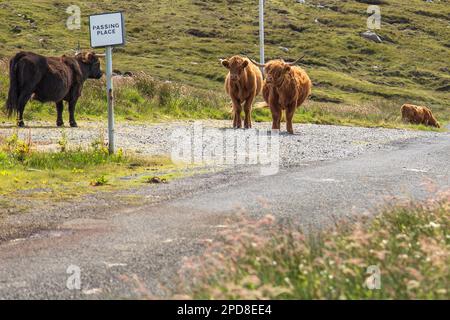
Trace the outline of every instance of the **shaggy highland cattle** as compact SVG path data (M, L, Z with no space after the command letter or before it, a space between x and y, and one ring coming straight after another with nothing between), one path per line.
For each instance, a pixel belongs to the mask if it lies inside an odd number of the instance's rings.
M92 52L80 53L73 57L64 56L60 57L46 57L30 52L18 52L10 61L9 75L10 77L10 86L6 106L7 112L10 117L13 113L17 113L17 126L24 127L23 115L26 103L32 98L41 102L55 102L57 111L57 126L63 126L63 100L68 102L70 122L70 127L78 127L74 116L76 104L80 96L84 82L88 79L101 79L102 73L98 57L104 55L97 55Z
M439 128L440 128L440 125L436 119L433 115L430 109L426 107L413 105L409 104L404 104L401 108L402 118L404 122L416 124L421 124L429 126L433 126Z
M273 60L263 65L259 64L252 60L255 65L260 67L264 67L266 78L263 89L263 96L271 111L273 120L272 129L279 130L281 125L282 111L285 110L286 116L287 130L290 134L294 133L292 121L295 112L298 107L304 103L311 93L312 83L308 75L302 68L294 65L302 59L299 59L292 63L287 63L282 60Z
M239 56L234 56L228 59L221 60L222 65L229 70L228 74L225 81L225 89L227 93L231 98L233 111L233 128L242 128L242 122L241 115L243 107L245 113L244 124L246 129L253 127L251 118L252 106L256 96L261 92L263 81L262 73L257 67L250 63L250 59Z

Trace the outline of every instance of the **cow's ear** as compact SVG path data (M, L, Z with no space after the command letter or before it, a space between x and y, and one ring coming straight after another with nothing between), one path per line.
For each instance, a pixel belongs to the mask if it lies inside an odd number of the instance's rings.
M221 60L221 63L224 67L229 69L229 64L228 60L224 59L225 60Z
M243 69L244 69L248 66L249 62L248 60L245 60L242 65Z
M289 65L285 65L284 67L284 71L287 72L289 72L291 70L291 66Z

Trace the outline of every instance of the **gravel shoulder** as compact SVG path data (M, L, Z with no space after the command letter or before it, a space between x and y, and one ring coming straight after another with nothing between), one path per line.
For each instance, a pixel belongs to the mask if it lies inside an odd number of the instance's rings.
M280 162L282 166L300 165L306 162L348 158L357 156L367 152L393 148L397 144L411 139L430 138L441 136L445 133L377 128L349 127L326 125L298 124L294 125L295 135L289 135L282 131L280 135ZM174 131L181 128L193 129L194 121L172 122L157 124L143 124L120 122L115 126L116 142L117 148L138 153L144 155L170 155L171 149L178 141L172 141L171 136ZM88 146L94 141L101 139L106 141L107 137L106 123L94 122L88 122L80 123L80 128L56 128L53 124L46 122L29 122L29 129L22 129L18 131L20 137L26 140L29 136L39 150L58 150L58 142L65 135L70 146ZM209 120L197 122L205 129L218 129L212 132L217 136L230 127L230 121L214 121ZM0 137L6 137L14 133L17 129L0 126ZM267 123L255 123L254 128L258 130L270 130L271 124ZM237 130L237 135L246 135L247 130Z

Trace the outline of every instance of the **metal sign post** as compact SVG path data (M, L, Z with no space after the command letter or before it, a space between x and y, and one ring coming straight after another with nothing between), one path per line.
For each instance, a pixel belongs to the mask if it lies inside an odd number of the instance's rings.
M89 22L91 46L94 48L105 47L106 67L106 74L108 121L108 131L109 151L110 155L115 153L114 122L114 100L112 76L112 54L113 46L121 45L125 45L125 28L123 16L122 12L111 12L113 13L108 13L93 15L89 16Z
M259 0L259 25L260 31L259 29L260 47L260 62L261 64L265 64L265 59L264 40L264 1L266 0Z
M108 131L109 151L110 155L115 153L114 128L114 98L113 91L112 72L113 68L112 67L112 47L107 45L106 50L106 76L107 94L108 116Z

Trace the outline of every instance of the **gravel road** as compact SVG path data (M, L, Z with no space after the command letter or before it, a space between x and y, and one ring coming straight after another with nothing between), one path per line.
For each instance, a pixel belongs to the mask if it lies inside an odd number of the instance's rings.
M406 198L419 201L435 195L435 190L450 188L450 134L399 130L357 128L332 126L296 125L296 135L280 135L281 168L276 174L263 176L256 166L243 166L227 167L178 180L166 185L153 185L131 190L90 195L83 199L57 204L51 203L34 207L28 212L10 216L3 224L9 230L26 226L37 226L36 230L31 229L19 238L0 242L0 299L25 298L44 298L95 299L136 297L139 285L129 279L136 279L153 295L164 298L174 290L175 276L185 256L201 254L205 243L214 239L218 229L239 211L257 217L270 213L281 219L292 220L306 227L320 228L331 223L337 218L373 212L392 198ZM154 125L118 124L116 133L119 147L148 155L168 154L172 147L169 137L174 129L193 125L181 122ZM80 129L64 129L71 145L85 145L98 138L102 126L95 123L84 123ZM62 129L42 128L42 123L35 123L30 131L33 141L41 148L54 148L62 133ZM81 268L82 285L80 290L69 290L66 285L68 277L67 268L72 265ZM229 123L207 121L204 126L219 128L215 131L218 136ZM132 203L120 200L128 195L139 196L139 201ZM6 136L12 133L12 128L0 129L0 135ZM256 126L264 129L269 128L269 124L263 123ZM26 136L30 130L20 130L20 135ZM238 135L245 135L245 130L238 130ZM0 225L0 233L7 230Z
M411 139L439 137L442 133L405 130L397 130L378 128L369 128L315 125L310 124L294 125L296 134L291 136L281 131L280 138L280 164L284 166L299 165L306 162L348 158L357 156L367 152L383 149L388 150L393 148L397 144ZM185 128L192 130L194 122L172 122L161 124L139 124L121 123L117 124L115 130L117 147L145 155L169 155L174 144L170 136L175 129ZM52 124L44 122L31 122L29 130L23 129L18 131L22 139L27 139L29 135L39 149L58 150L58 140L65 134L70 146L88 146L95 140L107 138L107 131L104 123L91 122L87 123L80 123L80 128L74 129L67 128L63 129L55 128ZM212 131L214 137L224 134L223 129L230 127L230 121L208 121L199 122L204 128L217 129ZM5 137L12 134L16 129L4 128L0 127L0 136ZM254 127L258 130L269 130L270 124L266 123L256 123ZM244 136L248 132L244 130L238 130L236 134Z

